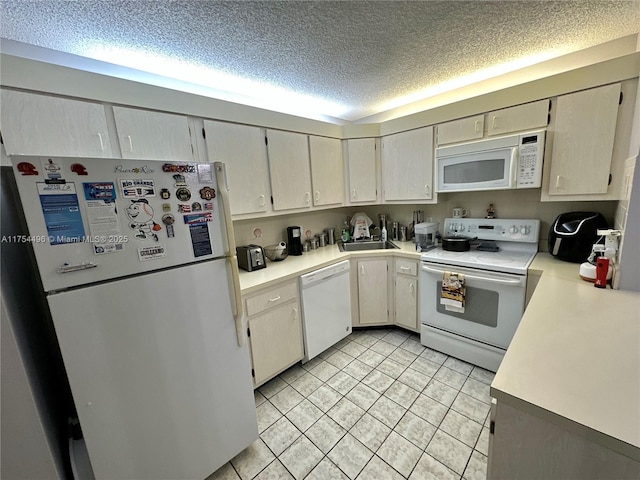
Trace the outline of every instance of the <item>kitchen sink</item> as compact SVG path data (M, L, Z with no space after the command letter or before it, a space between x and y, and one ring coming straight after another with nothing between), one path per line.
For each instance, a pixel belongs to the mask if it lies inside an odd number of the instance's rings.
M390 241L356 241L354 242L347 242L349 243L338 242L338 246L340 251L348 251L346 252L369 250L392 249L398 249L399 247Z

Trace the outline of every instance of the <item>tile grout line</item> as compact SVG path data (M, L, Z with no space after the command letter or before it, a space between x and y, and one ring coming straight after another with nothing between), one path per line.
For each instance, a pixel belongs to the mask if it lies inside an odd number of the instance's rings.
M325 414L329 419L334 420L327 414L340 400L345 399L363 410L363 414L349 429L345 429L340 425L345 431L334 444L327 453L322 452L322 456L309 472L310 473L326 458L330 461L346 475L346 473L331 460L328 456L335 447L352 429L365 414L369 414L378 421L380 420L368 412L382 397L405 410L402 415L386 435L377 449L373 451L367 446L363 444L368 451L372 453L372 457L366 462L364 466L358 473L358 476L375 456L399 474L402 475L393 466L388 464L383 458L379 457L377 453L391 434L391 432L396 432L401 438L417 448L421 452L421 457L426 454L430 456L426 451L433 441L435 434L439 431L453 438L465 446L471 449L471 453L467 460L462 474L455 473L462 478L470 462L474 451L476 451L484 457L486 457L483 453L476 449L480 440L486 421L486 416L483 424L454 409L453 405L462 392L472 399L486 405L486 403L462 391L468 379L470 378L477 382L482 383L486 385L486 383L472 377L471 374L476 366L463 362L471 367L468 373L463 373L444 364L452 357L447 355L441 363L436 362L421 355L428 349L422 348L421 354L413 353L415 352L401 347L409 340L421 345L409 335L398 334L393 330L380 337L372 335L368 335L377 340L368 346L362 344L357 341L357 337L368 334L364 333L346 342L342 341L335 346L330 348L335 349L330 354L320 355L306 364L307 366L301 365L297 366L305 371L302 374L289 381L282 378L282 373L275 377L284 383L283 387L279 389L268 398L259 390L264 386L258 387L258 391L280 415L278 419L264 428L263 433L277 422L283 417L293 425L300 434L287 449L301 437L303 436L313 444L317 448L318 446L306 436L306 432L310 430ZM435 431L426 446L422 448L406 437L401 433L396 431L395 429L410 410L417 400L422 394L431 400L447 408L437 426L413 412L411 413L431 425L435 427ZM474 445L471 446L440 428L444 420L452 409L457 414L472 422L481 424L478 436L475 440ZM431 376L415 368L411 369L429 378L427 384L419 390L415 388L415 385L409 385L406 380L400 380L400 378L414 363L418 358L422 358L438 365L438 368ZM322 411L322 415L310 425L302 432L286 415L301 404L305 399L317 408ZM360 379L355 377L344 369L368 351L376 353L384 358L373 367L365 362L359 361L372 369ZM321 409L312 401L308 399L313 393L323 386L325 386L340 395L340 399L325 411ZM302 399L290 408L284 414L270 399L289 386L298 394L302 396ZM347 395L359 385L362 385L375 391L378 397L366 410L359 405L350 400ZM425 392L426 388L434 381L441 383L447 387L456 390L456 394L450 405L443 404L437 399L429 396ZM418 393L416 397L408 407L398 404L396 400L386 395L387 391L397 382L410 389ZM306 373L310 373L314 378L322 383L306 395L296 389L292 384ZM392 382L381 392L362 381L375 371L381 373L392 379ZM347 390L344 394L327 383L340 372L348 375L356 381L356 384ZM464 377L464 379L459 388L444 382L434 377L442 370L443 367ZM312 370L325 362L338 370L326 380L319 377L310 370ZM391 375L377 368L387 360L393 361L403 368L396 374ZM339 367L327 360L337 352L347 355L352 359L345 366ZM416 357L407 364L401 363L390 356L399 349ZM372 347L382 341L389 345L394 347L389 353L383 354L373 349ZM355 357L351 354L343 350L344 347L348 347L353 342L365 349ZM390 334L403 337L402 341L398 344L392 343L383 339ZM274 461L279 458L260 436L260 438L274 456ZM419 459L409 473L409 477L419 463ZM258 475L274 462L272 461L256 475ZM317 361L311 366L308 365L317 359ZM280 462L287 471L292 474L284 465ZM362 444L360 440L354 436L357 441ZM382 423L388 428L388 424ZM397 338L393 341L398 342ZM451 467L446 466L452 471ZM433 459L440 463L437 459Z

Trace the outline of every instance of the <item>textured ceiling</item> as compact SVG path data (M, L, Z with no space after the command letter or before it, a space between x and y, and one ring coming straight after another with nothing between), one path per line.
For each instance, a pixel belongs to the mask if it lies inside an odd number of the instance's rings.
M316 99L319 103L306 105L310 116L322 114L352 122L427 96L432 88L445 89L447 82L510 63L513 68L579 50L640 31L640 1L351 1L124 1L106 0L54 1L0 1L0 37L14 41L114 63L199 84L244 95L248 103L257 103L249 97L277 98L281 92L303 105L305 100Z

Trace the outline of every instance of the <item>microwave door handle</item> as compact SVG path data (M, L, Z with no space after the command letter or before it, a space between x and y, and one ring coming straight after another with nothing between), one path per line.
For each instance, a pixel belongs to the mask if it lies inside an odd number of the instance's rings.
M476 280L492 283L511 286L520 285L523 279L515 279L511 280L494 278L474 275L470 275L465 273L465 279ZM421 268L426 272L442 275L446 271L444 270L435 269L425 265L422 265ZM455 271L455 268L452 270Z
M518 147L513 147L511 150L511 158L510 162L511 166L510 168L511 174L511 181L510 185L513 189L517 187L518 165L518 159L519 155Z

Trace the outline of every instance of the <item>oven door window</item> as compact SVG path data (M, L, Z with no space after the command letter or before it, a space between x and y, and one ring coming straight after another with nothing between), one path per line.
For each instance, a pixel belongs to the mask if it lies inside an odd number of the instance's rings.
M423 324L501 348L507 348L520 321L524 308L526 277L524 276L428 263L423 263L421 267L419 288L420 292L420 319ZM446 310L445 306L440 303L443 274L447 270L465 274L466 285L465 308L463 313Z
M465 312L461 313L447 310L445 305L440 304L440 294L442 287L442 283L440 280L434 293L436 297L435 302L437 312L443 315L451 316L461 320L475 323L489 327L497 327L498 323L499 307L499 296L498 292L475 287L466 287Z

